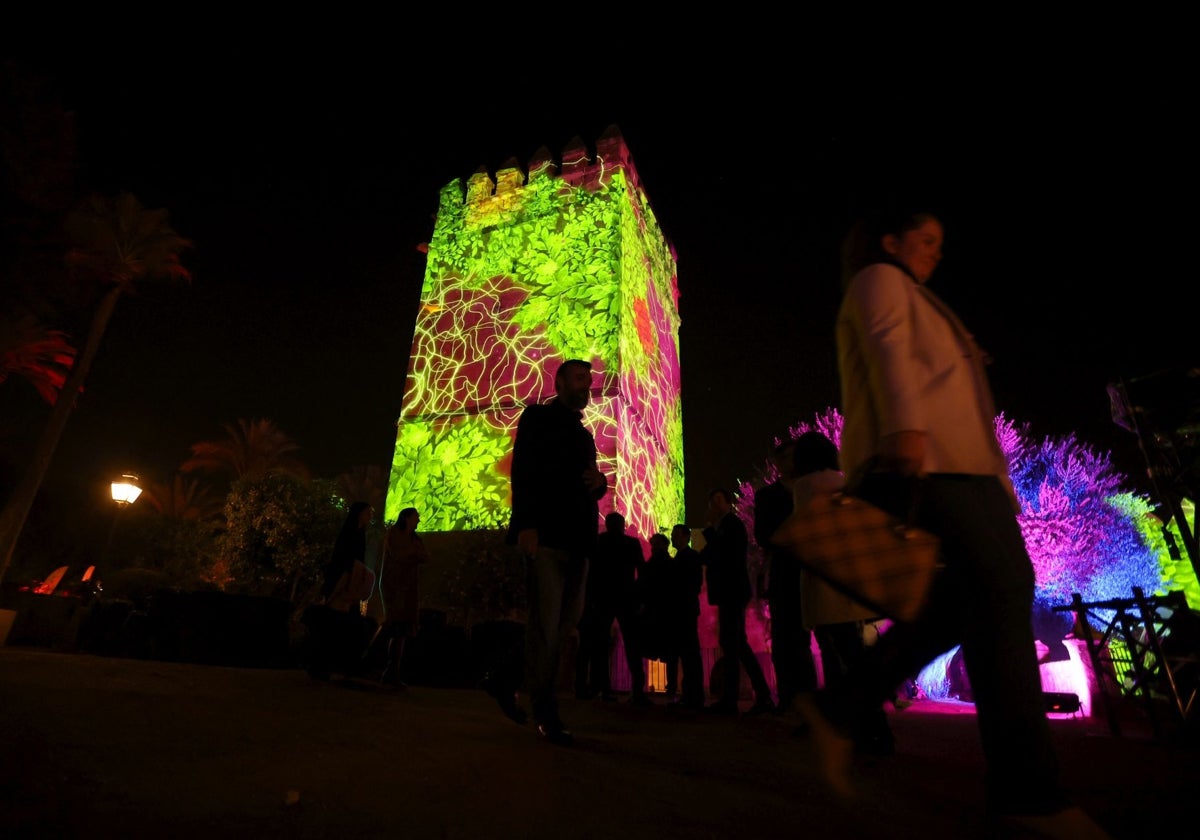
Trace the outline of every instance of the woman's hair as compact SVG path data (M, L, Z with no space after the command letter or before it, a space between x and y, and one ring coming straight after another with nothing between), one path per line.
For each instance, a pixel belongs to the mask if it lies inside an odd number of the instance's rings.
M870 212L858 218L842 240L841 253L841 280L843 292L847 289L852 278L866 266L881 262L894 262L894 258L884 250L881 239L890 234L898 237L930 220L938 220L938 215L926 209L890 207L886 209Z
M351 504L334 544L331 560L326 567L322 589L323 596L328 597L332 592L342 574L353 568L355 561L364 559L366 544L364 529L359 526L359 519L362 512L370 507L369 502L359 501Z
M341 534L351 534L360 529L359 520L362 512L366 509L370 507L370 503L363 501L358 501L351 504L341 529Z
M403 530L408 530L408 525L407 521L410 516L418 512L415 507L407 507L400 511L396 524Z

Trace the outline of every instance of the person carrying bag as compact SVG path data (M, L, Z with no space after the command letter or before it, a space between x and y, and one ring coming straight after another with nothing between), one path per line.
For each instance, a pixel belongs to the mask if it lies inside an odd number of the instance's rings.
M320 598L304 614L309 633L307 641L307 671L315 679L328 679L333 671L354 676L362 665L363 655L374 629L375 621L364 616L364 603L369 600L374 588L376 574L365 565L366 543L365 533L375 511L367 502L356 502L351 506L334 546L330 562L326 565Z
M802 504L797 506L772 537L772 543L791 552L804 568L833 587L884 617L902 621L913 621L926 602L938 567L939 537L914 525L921 490L920 479L882 472L867 472L854 489L842 488L813 494Z

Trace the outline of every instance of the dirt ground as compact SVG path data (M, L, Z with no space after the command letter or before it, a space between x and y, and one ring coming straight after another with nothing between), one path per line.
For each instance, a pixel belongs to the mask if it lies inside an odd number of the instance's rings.
M493 701L479 690L413 687L400 691L381 690L365 683L315 683L299 670L231 668L67 653L9 646L0 648L0 834L5 838L376 838L738 838L790 834L813 837L897 840L987 836L981 798L982 763L970 704L923 701L890 716L898 741L897 755L857 767L860 802L848 810L829 798L817 772L813 745L793 733L795 721L782 717L732 719L651 707L564 698L562 714L578 740L569 749L542 743L531 725L519 727L501 716ZM1113 735L1104 717L1050 719L1067 778L1080 803L1117 839L1164 836L1190 815L1200 773L1197 749L1175 737L1154 736L1145 719L1124 711L1121 737Z

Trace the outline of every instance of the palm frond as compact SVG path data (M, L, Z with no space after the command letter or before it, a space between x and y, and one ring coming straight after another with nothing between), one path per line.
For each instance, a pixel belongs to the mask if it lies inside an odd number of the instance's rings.
M65 332L48 328L31 315L15 319L0 317L0 384L10 376L17 376L25 379L33 386L44 401L51 405L55 403L76 357L76 350L69 342Z
M66 256L67 266L81 274L97 278L102 284L119 286L133 292L135 281L156 278L189 281L192 274L180 263L180 252L191 247L193 243L179 235L168 223L168 212L163 209L145 209L133 194L123 193L112 199L94 194L86 197L68 216L64 225L73 244Z
M281 474L307 479L311 476L307 467L295 454L302 448L290 437L267 419L239 419L236 424L223 424L228 437L222 440L202 441L191 445L192 456L179 467L182 472L200 471L226 474L236 478L251 478Z
M224 499L212 486L204 482L176 473L169 484L152 481L143 481L143 501L165 517L186 521L210 522L219 518L222 514Z

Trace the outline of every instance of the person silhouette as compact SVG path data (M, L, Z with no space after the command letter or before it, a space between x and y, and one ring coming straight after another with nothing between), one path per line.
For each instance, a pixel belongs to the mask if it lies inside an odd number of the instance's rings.
M374 621L363 616L362 604L371 597L375 583L375 575L366 564L366 531L374 515L374 510L368 502L358 501L351 505L336 538L330 561L324 566L319 609L312 611L307 642L307 672L315 679L326 680L335 672L348 676L357 676L374 627Z
M772 464L777 473L776 479L758 490L754 496L754 535L765 559L766 597L769 609L772 664L775 670L779 712L790 712L794 700L800 693L816 691L817 676L811 648L811 633L804 621L801 593L801 568L795 557L771 544L771 537L793 510L793 450L796 443L790 437L775 448L772 454Z
M824 683L833 693L840 688L848 671L859 661L865 652L864 623L882 618L876 612L830 586L817 576L801 568L799 589L805 626L815 637L820 651ZM804 433L793 440L790 454L792 459L791 480L794 509L803 509L817 493L836 493L844 488L844 478L839 467L839 455L836 445L822 432L813 430ZM864 718L855 724L855 750L864 755L885 756L894 753L894 737L884 709L881 705L864 709ZM799 565L799 558L792 557L792 562Z
M429 561L429 555L423 540L416 532L420 517L416 508L409 507L402 510L394 524L388 530L384 543L379 587L384 615L381 634L387 646L385 667L380 678L381 685L405 689L400 673L407 639L415 636L419 628L419 583L420 567Z
M668 708L702 709L705 703L704 672L699 640L698 623L704 570L699 553L691 545L691 529L684 524L676 524L671 531L671 543L676 553L672 559L668 584L666 627L666 637L668 677L678 669L680 690L678 700Z
M511 474L512 509L506 542L518 547L526 563L528 618L525 636L524 673L539 734L547 743L569 745L574 737L561 720L556 690L563 639L576 629L582 614L589 559L595 548L600 522L598 502L608 491L608 478L597 468L597 451L593 435L582 423L582 412L590 401L592 370L589 362L572 358L561 363L555 372L555 398L547 404L529 404L521 413L514 441ZM523 723L524 713L515 702L515 685L492 674L483 685L510 718Z
M678 655L669 636L673 593L672 589L674 560L670 553L670 540L665 534L655 533L648 538L650 552L638 575L638 600L641 606L637 623L639 642L638 648L645 658L662 662L666 666L665 693L669 704L678 697Z
M580 624L580 653L577 664L576 694L585 697L598 695L607 700L614 699L610 686L609 663L614 620L620 631L624 656L631 680L630 703L642 705L650 701L645 692L645 679L639 622L641 608L638 579L645 562L640 541L625 533L626 519L621 513L614 511L605 516L605 531L598 536L589 562L584 612Z
M997 416L985 369L989 359L952 309L926 287L942 258L944 228L940 218L926 210L895 207L859 219L843 242L843 295L835 327L843 416L840 463L852 492L902 518L913 512L914 524L941 537L941 567L922 611L912 622L895 622L847 672L840 685L820 692L808 710L824 773L833 791L846 799L855 795L851 772L855 727L865 713L883 703L902 680L951 647L960 645L975 696L976 718L986 764L984 784L987 811L998 828L1048 837L1092 838L1109 836L1085 812L1073 805L1061 781L1059 764L1046 717L1032 627L1034 572L1016 516L1020 509L993 426Z
M740 672L743 667L751 681L756 701L746 714L774 713L776 708L762 668L748 641L745 612L752 595L747 564L748 536L745 527L733 508L729 493L719 488L709 492L709 523L703 532L705 544L699 555L705 567L708 601L718 609L718 640L724 665L722 674L720 698L708 707L714 714L739 715Z

